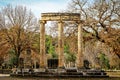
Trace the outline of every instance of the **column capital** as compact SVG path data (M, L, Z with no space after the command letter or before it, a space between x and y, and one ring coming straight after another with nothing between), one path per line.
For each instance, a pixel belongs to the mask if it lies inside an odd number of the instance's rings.
M85 22L83 20L79 20L75 22L78 24L81 24L79 23L83 24Z
M41 23L45 24L47 22L44 20L39 20L39 23Z
M64 21L59 20L58 23L64 23Z

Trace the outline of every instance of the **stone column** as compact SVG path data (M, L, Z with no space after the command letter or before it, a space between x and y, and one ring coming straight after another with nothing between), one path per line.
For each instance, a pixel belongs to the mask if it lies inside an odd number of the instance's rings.
M45 25L46 21L44 21L40 20L40 68L45 68L46 66L46 61L45 56L46 58L45 45Z
M83 56L82 45L83 41L82 34L82 26L80 22L78 22L78 48L77 61L77 66L78 68L82 68L83 66Z
M64 67L64 41L63 36L64 38L63 27L64 27L63 24L65 24L61 21L59 21L58 24L58 62L59 60L58 65L59 69L60 68Z

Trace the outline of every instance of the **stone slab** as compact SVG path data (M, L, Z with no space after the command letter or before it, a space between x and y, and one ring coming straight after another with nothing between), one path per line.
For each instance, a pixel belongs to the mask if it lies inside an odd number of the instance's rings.
M42 13L41 16L41 20L50 21L60 21L58 20L65 21L79 21L80 19L80 14L78 13Z

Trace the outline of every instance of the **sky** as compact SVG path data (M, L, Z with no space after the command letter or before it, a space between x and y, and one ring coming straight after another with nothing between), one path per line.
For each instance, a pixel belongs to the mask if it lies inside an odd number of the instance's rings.
M20 5L24 6L29 10L31 10L36 17L39 18L41 13L52 12L59 12L65 10L67 8L68 4L70 1L71 0L0 0L0 7L3 7L9 4L11 4L13 6Z

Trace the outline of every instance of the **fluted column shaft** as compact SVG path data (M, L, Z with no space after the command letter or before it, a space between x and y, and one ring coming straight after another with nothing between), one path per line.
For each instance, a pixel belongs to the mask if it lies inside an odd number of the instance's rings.
M78 68L82 68L83 66L83 54L82 51L83 53L82 48L82 44L83 40L82 35L82 26L80 22L78 24L78 48L77 61L77 66Z
M59 21L58 24L58 60L59 58L58 66L59 68L64 67L64 38L63 40L64 36L63 29L64 26L62 25L65 24L61 21Z
M43 21L40 21L40 68L45 68L46 66L46 57L45 59L46 55L45 57L46 54L45 49L45 23L47 22Z

